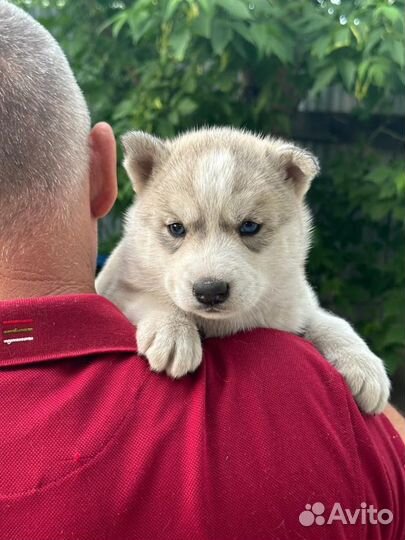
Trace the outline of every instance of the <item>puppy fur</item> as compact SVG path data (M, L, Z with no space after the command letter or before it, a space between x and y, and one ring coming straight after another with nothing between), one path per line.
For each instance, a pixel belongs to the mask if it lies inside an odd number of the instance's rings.
M142 132L130 132L123 137L125 152L124 164L137 194L135 202L126 215L124 235L96 282L97 291L115 303L137 327L138 351L146 356L153 370L166 372L173 377L180 377L199 367L202 357L201 336L222 336L257 327L273 328L304 335L344 376L360 407L367 413L380 413L389 398L390 383L381 360L375 356L347 322L322 309L306 278L305 263L310 245L311 215L305 203L305 195L319 170L318 160L309 152L285 140L257 136L248 132L230 128L214 128L188 132L172 140L162 140ZM214 306L200 303L193 292L195 285L205 279L227 282L230 296L223 302ZM251 236L241 236L239 228L246 221L261 224L260 232ZM168 228L172 223L182 223L186 232L184 237L173 237Z

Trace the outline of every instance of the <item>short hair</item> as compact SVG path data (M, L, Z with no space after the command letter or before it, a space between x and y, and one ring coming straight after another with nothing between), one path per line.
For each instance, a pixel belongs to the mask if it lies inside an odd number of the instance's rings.
M88 138L90 130L90 116L85 100L64 54L59 45L47 30L21 9L4 0L0 0L0 231L14 215L12 223L18 220L18 212L32 209L35 213L39 208L50 214L55 208L66 207L67 196L82 184L87 173L89 157Z

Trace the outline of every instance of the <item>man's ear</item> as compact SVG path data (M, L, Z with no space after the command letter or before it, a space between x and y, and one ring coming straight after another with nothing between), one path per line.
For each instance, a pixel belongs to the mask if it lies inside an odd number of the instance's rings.
M116 144L114 134L111 127L106 122L100 122L94 126L91 131L89 139L90 147L90 169L89 173L90 183L90 198L91 212L94 218L98 219L104 217L111 209L117 197L117 181Z
M312 153L307 150L283 141L273 140L270 145L268 153L273 162L279 165L285 176L285 181L291 184L297 196L302 199L310 187L312 181L319 172L320 168L318 160Z
M141 192L143 188L150 178L155 168L161 161L167 152L167 148L163 140L140 131L127 132L122 138L122 142L124 147L124 166L133 184L134 189L137 193Z

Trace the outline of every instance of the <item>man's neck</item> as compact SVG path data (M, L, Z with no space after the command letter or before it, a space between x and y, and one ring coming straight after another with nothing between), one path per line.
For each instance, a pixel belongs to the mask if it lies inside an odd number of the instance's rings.
M25 298L45 296L94 293L94 282L72 279L63 280L56 276L45 275L43 272L23 269L4 270L0 268L0 301L21 298Z
M0 301L22 298L71 294L79 294L94 293L94 263L88 253L83 256L68 253L57 256L50 246L48 250L32 250L28 247L10 256L10 251L0 250Z

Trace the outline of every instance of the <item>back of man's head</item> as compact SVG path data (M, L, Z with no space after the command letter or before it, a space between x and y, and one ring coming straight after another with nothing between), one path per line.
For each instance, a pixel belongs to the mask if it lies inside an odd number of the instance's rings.
M60 218L66 217L69 207L68 201L84 183L88 171L90 119L85 101L62 50L50 34L38 23L22 10L4 0L0 0L0 237L19 228L24 219L41 222L44 215L56 215Z

